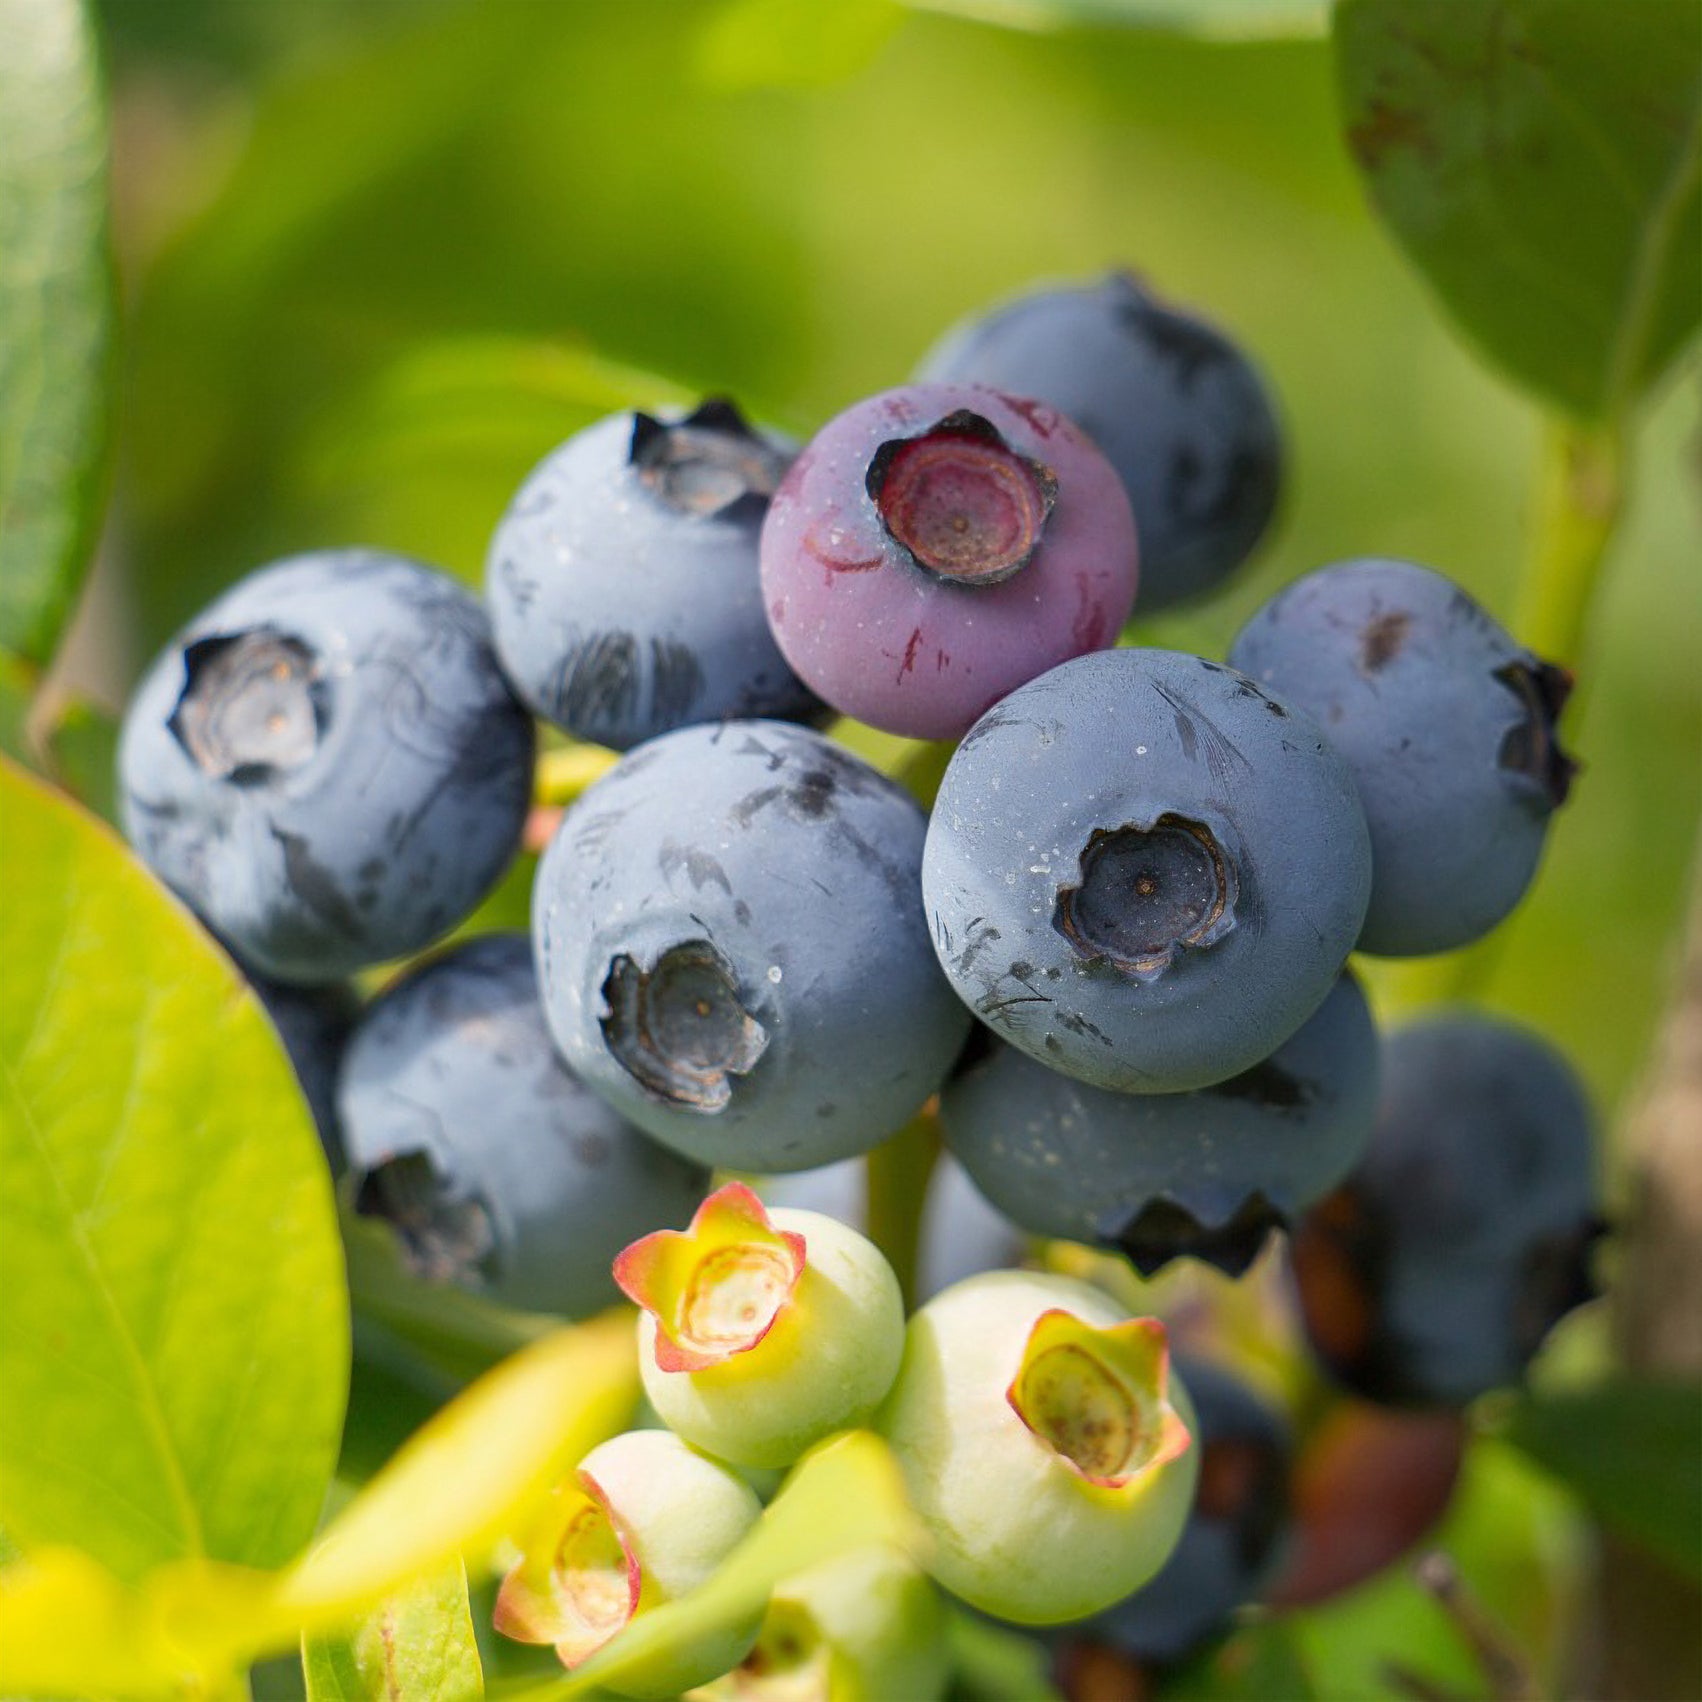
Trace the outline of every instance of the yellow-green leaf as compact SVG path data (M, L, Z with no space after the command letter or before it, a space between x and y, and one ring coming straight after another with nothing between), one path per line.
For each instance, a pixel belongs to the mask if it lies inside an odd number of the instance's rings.
M597 1443L622 1428L635 1405L639 1386L633 1314L622 1308L590 1322L556 1331L506 1360L433 1417L333 1522L323 1542L281 1580L270 1607L282 1620L307 1626L338 1623L461 1554L480 1564L501 1537L518 1531L531 1509Z
M50 658L90 555L104 450L113 286L106 241L106 122L91 20L80 0L0 0L0 647L39 663Z
M266 1566L291 1557L312 1533L334 1464L348 1378L347 1299L328 1172L296 1080L262 1008L223 955L102 824L15 768L0 768L0 1296L0 1520L23 1550L71 1542L126 1580L163 1561L201 1557Z
M350 1631L313 1635L303 1640L302 1659L308 1702L360 1702L368 1697L383 1702L466 1702L484 1696L483 1675L469 1607L465 1568L457 1561L439 1573L419 1581L383 1601Z

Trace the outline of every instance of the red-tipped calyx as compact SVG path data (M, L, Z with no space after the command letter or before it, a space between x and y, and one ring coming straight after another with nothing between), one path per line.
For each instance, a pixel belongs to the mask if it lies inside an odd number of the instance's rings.
M629 1245L614 1261L613 1274L621 1290L655 1319L655 1361L662 1371L699 1371L757 1347L782 1315L806 1265L804 1236L775 1228L758 1196L742 1183L729 1183L706 1198L686 1231L659 1230Z
M516 1641L552 1645L565 1668L576 1667L612 1639L638 1613L644 1580L638 1558L613 1518L605 1496L590 1474L580 1473L580 1489L568 1488L555 1541L542 1555L525 1557L504 1577L493 1610L494 1629Z

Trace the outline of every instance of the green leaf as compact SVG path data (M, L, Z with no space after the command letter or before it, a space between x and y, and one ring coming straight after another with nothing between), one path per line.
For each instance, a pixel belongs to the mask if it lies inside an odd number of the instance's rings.
M1033 1637L956 1609L947 1620L953 1680L951 1695L964 1697L967 1702L1059 1702L1061 1694L1051 1682L1051 1659L1046 1647Z
M23 1549L71 1541L126 1580L165 1560L207 1557L261 1566L286 1559L312 1532L335 1458L348 1376L347 1302L327 1169L288 1062L257 1000L187 914L135 863L109 830L19 770L0 764L0 868L7 898L0 924L0 1039L0 1331L0 1520Z
M703 27L698 44L698 72L709 85L722 89L823 86L847 78L865 67L903 24L906 14L896 0L836 0L825 6L818 0L726 0Z
M1229 41L1313 37L1326 33L1328 0L906 0L914 7L1013 28L1043 31L1082 27L1116 27L1144 29L1191 37Z
M884 1443L871 1432L856 1430L825 1442L799 1462L755 1528L706 1583L691 1593L641 1615L567 1678L538 1689L535 1694L564 1697L586 1695L605 1683L615 1684L671 1639L691 1641L758 1612L780 1580L830 1558L876 1543L911 1549L917 1540L895 1461Z
M1637 4L1603 5L1600 0L1500 0L1495 4L1461 4L1454 0L1342 0L1335 15L1338 78L1346 137L1381 216L1467 336L1519 383L1570 413L1592 420L1617 420L1666 369L1702 318L1702 10L1691 0L1637 0Z
M483 1675L469 1607L466 1570L457 1560L452 1566L405 1589L381 1603L359 1625L344 1633L311 1635L303 1640L302 1661L308 1702L353 1702L370 1697L385 1702L462 1702L484 1696Z
M114 287L106 243L106 125L91 22L79 0L0 0L0 305L0 646L37 663L49 660L87 564L92 546L104 453Z
M1702 1397L1702 1386L1621 1380L1574 1392L1527 1396L1512 1410L1507 1439L1564 1482L1607 1524L1695 1581L1702 1579Z

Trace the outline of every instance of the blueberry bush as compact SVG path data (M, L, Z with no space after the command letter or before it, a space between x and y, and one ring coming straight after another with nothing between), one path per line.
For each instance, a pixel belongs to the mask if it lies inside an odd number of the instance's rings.
M1702 1696L1702 909L1696 328L1702 319L1702 13L1682 0L298 0L0 0L0 1695L29 1699L712 1697L751 1702Z

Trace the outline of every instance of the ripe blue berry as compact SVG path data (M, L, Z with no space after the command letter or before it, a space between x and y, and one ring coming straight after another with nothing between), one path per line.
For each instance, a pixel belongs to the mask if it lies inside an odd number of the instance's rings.
M1133 602L1136 570L1135 534L1128 503L1113 469L1076 428L1052 407L968 386L919 384L868 398L830 421L801 453L777 491L763 528L760 567L769 617L780 647L799 674L836 709L891 732L934 739L957 738L985 710L1020 683L1065 659L1112 643Z
M954 1077L942 1094L942 1128L948 1145L992 1203L1035 1234L1117 1246L1148 1276L1176 1257L1190 1254L1237 1276L1248 1267L1273 1227L1285 1227L1350 1169L1369 1137L1377 1102L1378 1040L1368 1007L1352 975L1345 973L1317 1011L1270 1058L1223 1082L1176 1094L1126 1094L1095 1088L1045 1067L1013 1048L999 1047Z
M1004 1039L1049 1065L1098 1086L1126 1092L1167 1092L1204 1086L1251 1069L1284 1042L1328 995L1360 929L1371 876L1368 834L1348 770L1313 723L1235 671L1187 654L1125 648L1075 659L1014 692L975 725L948 765L930 824L922 876L937 955L961 998Z
M1552 1325L1595 1293L1588 1258L1602 1228L1594 1183L1589 1107L1570 1065L1545 1042L1513 1025L1475 1015L1448 1014L1411 1025L1385 1041L1381 1102L1370 1148L1345 1183L1310 1212L1294 1240L1294 1264L1308 1335L1331 1374L1358 1395L1393 1404L1460 1404L1518 1379Z
M1557 743L1555 722L1571 688L1570 676L1523 649L1464 591L1439 574L1407 562L1366 558L1325 567L1291 585L1252 617L1231 648L1230 662L1315 718L1352 769L1372 836L1374 879L1360 949L1383 955L1429 954L1464 945L1492 928L1517 905L1534 875L1551 814L1567 797L1575 766Z
M1283 471L1280 433L1269 396L1245 354L1212 325L1154 298L1130 273L1114 272L1095 285L1041 287L961 322L928 353L917 372L922 380L974 384L1045 401L1068 416L1096 443L1120 475L1133 508L1141 553L1140 613L1209 592L1249 555L1270 523Z
M376 999L348 1045L338 1098L359 1210L389 1220L399 1232L405 1257L420 1276L457 1283L518 1308L583 1317L619 1300L609 1263L626 1243L659 1223L684 1223L709 1183L706 1171L651 1142L576 1080L552 1048L537 993L530 943L524 934L475 937L417 969Z
M905 1123L945 1076L969 1026L927 947L919 873L925 824L920 809L900 787L816 732L772 721L683 729L633 750L568 811L540 864L534 891L534 931L542 992L553 1035L574 1072L633 1123L704 1164L757 1172L804 1169L865 1150Z
M714 399L683 418L664 420L634 411L608 417L569 439L528 476L491 539L486 586L497 648L516 690L537 713L583 739L622 750L681 725L736 717L817 718L823 707L789 670L769 634L758 577L757 539L768 501L791 459L790 448L753 430L730 403Z
M199 615L157 659L132 700L121 735L119 765L125 830L140 857L205 920L246 966L277 981L314 985L420 949L461 921L493 886L518 849L531 789L534 729L496 666L484 612L464 590L432 568L376 551L338 550L293 557L251 574Z

